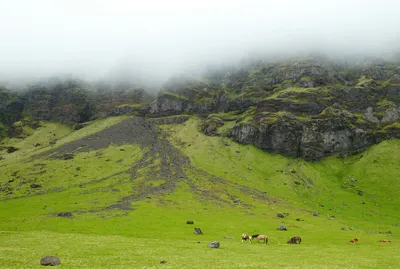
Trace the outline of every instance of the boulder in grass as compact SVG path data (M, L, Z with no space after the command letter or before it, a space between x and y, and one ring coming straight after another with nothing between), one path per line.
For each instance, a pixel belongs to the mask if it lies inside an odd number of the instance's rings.
M287 229L285 225L281 225L276 229L282 231L287 231Z
M194 234L198 235L203 234L203 233L200 228L194 228Z
M69 218L73 217L73 216L72 212L60 212L56 213L56 216L61 217Z
M43 257L40 261L41 265L46 266L55 266L60 264L60 259L56 256L47 256Z
M218 241L214 241L212 242L207 246L210 248L219 248L220 247L220 243Z
M8 146L10 147L7 147L7 153L12 153L19 150L18 149L18 148L12 146Z

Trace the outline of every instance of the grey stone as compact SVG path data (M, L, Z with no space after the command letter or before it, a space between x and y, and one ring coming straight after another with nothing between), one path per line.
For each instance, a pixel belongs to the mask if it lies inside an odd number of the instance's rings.
M363 120L364 119L368 121L373 123L378 124L380 123L379 119L373 115L373 111L372 107L368 107L366 111L363 116Z
M60 212L56 214L56 216L61 217L65 217L69 218L74 216L73 215L72 212Z
M55 266L60 264L60 259L56 256L47 256L43 257L40 261L40 264L46 266Z
M212 242L207 246L210 248L219 248L220 247L220 243L218 241L214 241Z
M285 225L281 225L276 229L282 231L287 231L287 229Z
M398 108L391 108L387 110L386 110L383 117L381 121L382 123L386 123L395 122L400 120L400 109Z
M194 228L194 232L193 233L197 235L203 234L203 233L200 228Z

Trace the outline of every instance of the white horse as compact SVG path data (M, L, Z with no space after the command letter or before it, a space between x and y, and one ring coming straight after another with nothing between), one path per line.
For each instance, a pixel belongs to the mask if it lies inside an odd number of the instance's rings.
M249 240L249 242L250 244L252 240L252 236L249 235L245 233L243 233L242 236L242 242Z

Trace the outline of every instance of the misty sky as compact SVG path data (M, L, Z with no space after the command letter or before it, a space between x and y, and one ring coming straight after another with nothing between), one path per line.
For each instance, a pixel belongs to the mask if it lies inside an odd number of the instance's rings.
M0 0L0 75L31 74L43 76L61 72L69 72L89 78L102 77L122 66L135 66L135 71L144 74L154 74L163 78L173 73L197 68L198 64L213 63L229 60L236 60L254 51L273 52L278 50L290 53L303 50L316 49L337 52L369 52L378 55L393 49L400 34L400 1L396 0L323 0L203 0L199 1L157 0Z

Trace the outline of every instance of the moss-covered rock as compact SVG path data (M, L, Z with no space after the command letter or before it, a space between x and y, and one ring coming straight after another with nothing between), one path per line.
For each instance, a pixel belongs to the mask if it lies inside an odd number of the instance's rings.
M204 120L201 126L201 132L208 135L216 135L217 131L218 128L223 126L224 125L224 121L220 118L216 116L211 114Z

